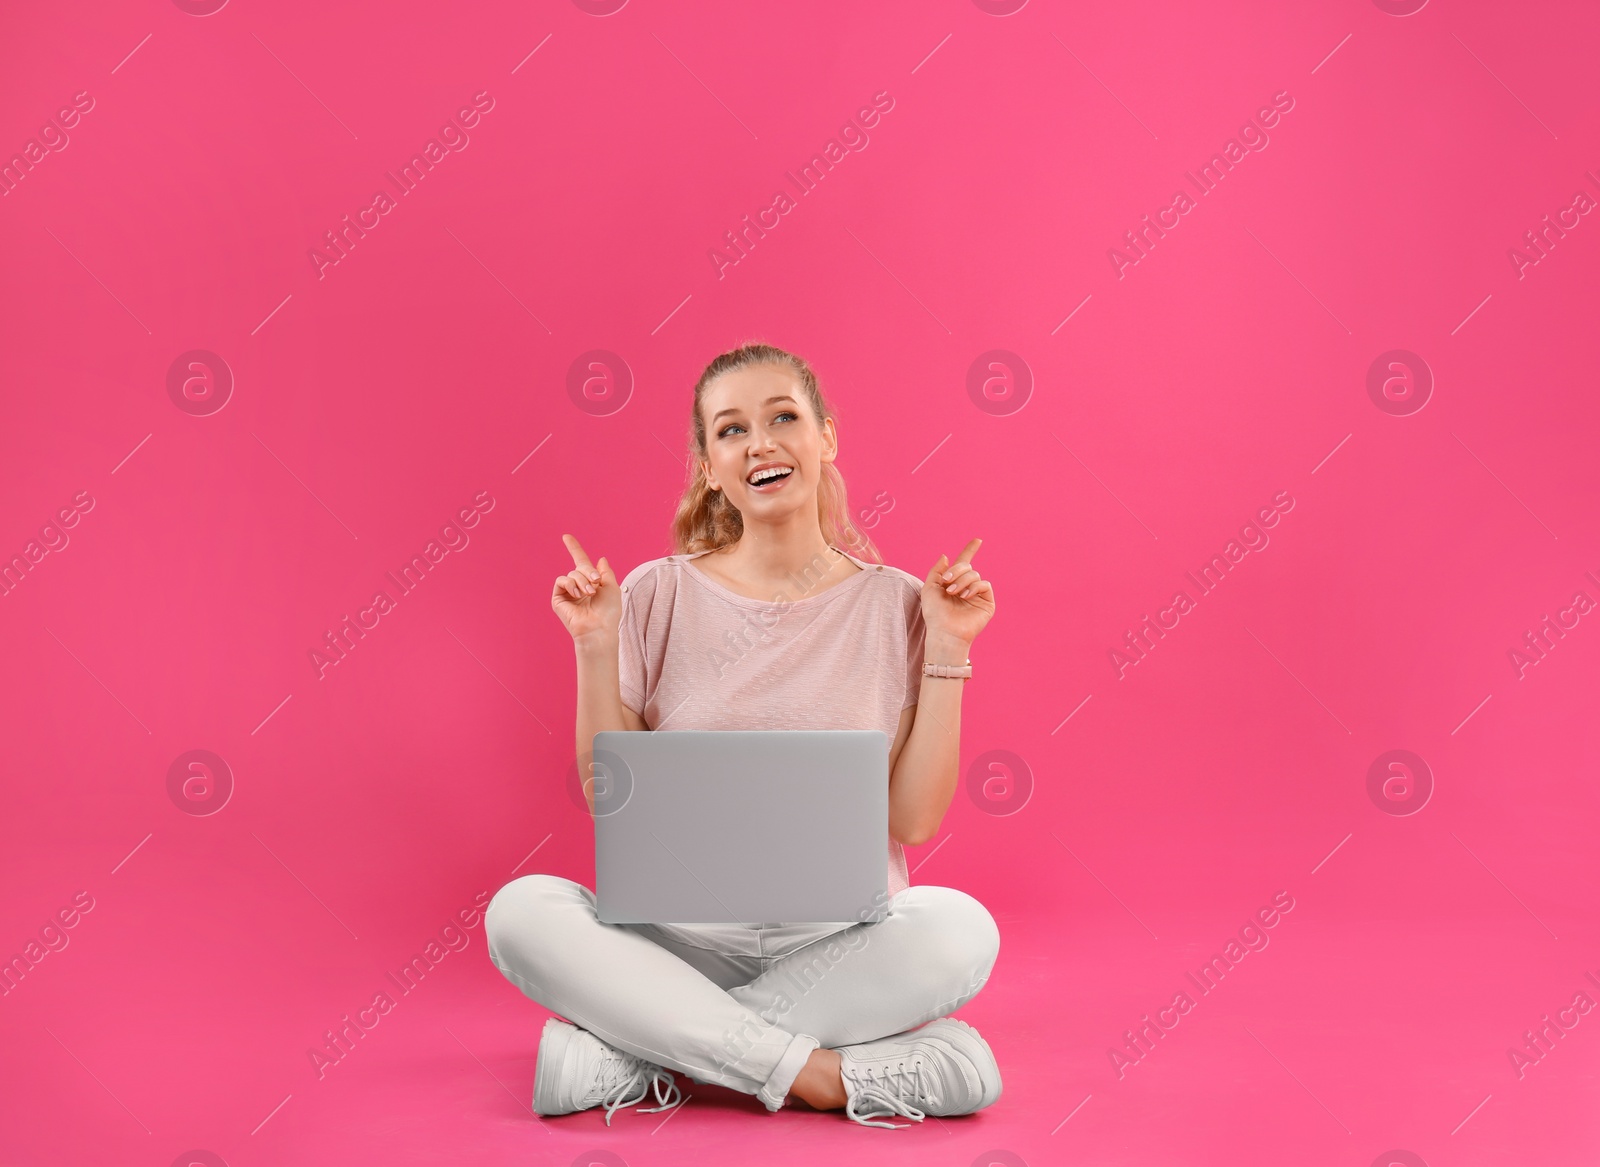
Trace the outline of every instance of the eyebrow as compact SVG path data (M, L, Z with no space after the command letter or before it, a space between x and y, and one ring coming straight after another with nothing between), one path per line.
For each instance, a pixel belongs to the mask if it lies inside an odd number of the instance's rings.
M774 403L785 401L794 402L793 398L787 395L778 395L780 396L769 397L762 405L770 405ZM712 420L713 426L719 418L727 414L739 412L733 408L719 410Z

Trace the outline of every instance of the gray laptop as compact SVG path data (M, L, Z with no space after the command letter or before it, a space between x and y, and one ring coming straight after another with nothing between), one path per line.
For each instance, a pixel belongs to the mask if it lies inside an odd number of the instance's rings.
M687 731L603 731L594 735L594 819L596 834L596 889L599 919L607 923L851 923L881 920L887 911L887 853L888 737L879 730Z

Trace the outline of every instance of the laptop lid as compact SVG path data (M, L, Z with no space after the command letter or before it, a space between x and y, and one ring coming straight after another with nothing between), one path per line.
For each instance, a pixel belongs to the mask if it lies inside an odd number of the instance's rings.
M887 910L887 812L889 739L880 730L601 731L594 738L595 776L596 886L599 920L609 923L852 923L882 919Z

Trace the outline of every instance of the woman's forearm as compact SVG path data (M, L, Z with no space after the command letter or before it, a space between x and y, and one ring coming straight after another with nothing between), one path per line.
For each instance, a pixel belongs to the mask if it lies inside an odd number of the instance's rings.
M959 782L959 738L961 703L965 680L922 676L916 715L889 782L889 825L891 838L907 846L926 842L937 832ZM925 661L937 664L961 665L967 661L970 644L959 640L930 638L926 644Z
M620 692L618 642L616 635L599 635L574 639L577 673L576 750L577 768L591 813L593 812L592 754L594 734L603 731L627 729Z

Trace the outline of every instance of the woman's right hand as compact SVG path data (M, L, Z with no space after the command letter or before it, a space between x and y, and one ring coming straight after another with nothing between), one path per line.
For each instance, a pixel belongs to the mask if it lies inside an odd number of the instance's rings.
M561 536L576 565L572 571L555 579L551 605L575 641L598 635L616 637L621 615L621 587L604 556L594 565L577 540L569 534Z

